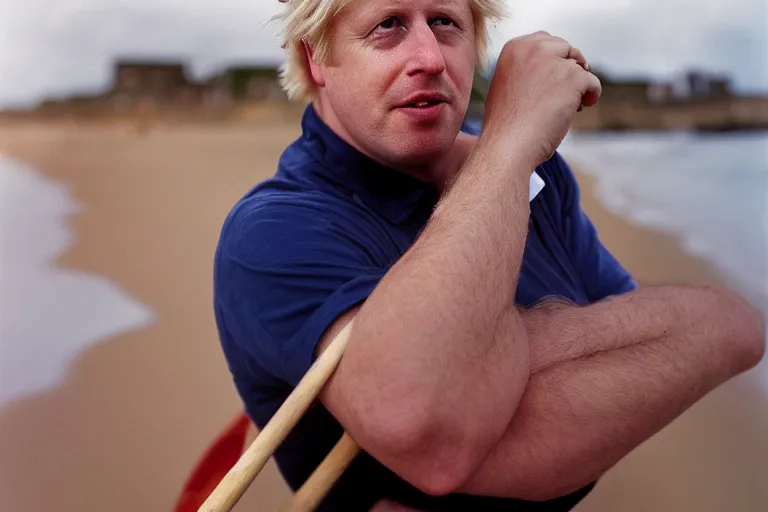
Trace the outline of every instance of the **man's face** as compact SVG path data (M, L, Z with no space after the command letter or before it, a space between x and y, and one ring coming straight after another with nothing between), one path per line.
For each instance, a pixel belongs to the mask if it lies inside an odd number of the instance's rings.
M336 19L331 29L331 53L330 66L317 66L325 86L319 89L318 97L321 111L329 125L343 137L369 156L395 167L406 167L425 164L449 150L453 144L467 110L474 72L476 51L473 19L469 0L355 0Z

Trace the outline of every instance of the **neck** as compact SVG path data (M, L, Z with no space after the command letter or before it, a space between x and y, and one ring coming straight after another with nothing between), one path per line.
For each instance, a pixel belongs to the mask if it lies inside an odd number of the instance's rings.
M373 154L356 144L343 128L333 109L326 108L323 101L319 99L313 102L313 106L318 116L342 139L360 152L378 163L394 170L408 174L435 187L441 195L466 161L475 145L477 137L461 132L457 136L452 148L438 157L431 159L427 162L409 165L387 161Z

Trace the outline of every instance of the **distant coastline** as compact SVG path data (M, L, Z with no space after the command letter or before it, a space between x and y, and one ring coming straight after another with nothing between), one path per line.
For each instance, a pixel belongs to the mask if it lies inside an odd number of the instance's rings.
M768 96L731 96L721 98L670 102L657 104L651 103L636 103L604 102L578 113L573 124L573 129L577 131L630 131L634 130L651 131L692 131L704 133L740 131L768 130Z
M114 62L111 82L105 91L45 99L32 108L0 111L0 122L124 122L144 129L155 124L195 122L244 122L274 120L296 120L305 105L289 101L279 84L280 74L277 66L248 63L227 67L216 74L200 80L191 79L184 62L143 59L119 59ZM690 71L675 79L655 81L646 78L616 79L594 69L601 81L603 92L599 104L581 112L574 119L573 130L584 132L607 131L692 131L705 133L733 131L768 130L768 94L740 95L734 92L728 77L703 71ZM475 75L468 118L481 118L488 87L488 76L478 71Z

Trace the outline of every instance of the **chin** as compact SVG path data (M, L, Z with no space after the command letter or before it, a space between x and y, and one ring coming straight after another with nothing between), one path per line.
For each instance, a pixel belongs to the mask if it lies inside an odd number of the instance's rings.
M405 136L401 137L397 145L391 146L389 152L392 156L393 163L407 167L427 165L433 163L450 151L453 145L452 141L448 141L445 137L427 137L423 136L409 137Z
M404 135L403 148L406 153L411 154L413 158L433 158L436 156L441 155L451 150L458 134L458 130L455 131L442 128L438 130L422 131L412 131Z

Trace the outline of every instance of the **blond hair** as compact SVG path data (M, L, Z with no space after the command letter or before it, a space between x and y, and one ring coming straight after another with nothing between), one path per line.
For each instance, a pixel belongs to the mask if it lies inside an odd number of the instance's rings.
M304 41L313 49L313 59L320 63L327 63L329 58L331 43L328 31L333 20L353 0L279 0L286 4L286 10L276 18L283 22L283 47L287 53L287 58L280 70L280 82L289 98L298 101L311 101L315 92L303 47ZM478 67L484 68L488 63L488 49L489 43L488 22L501 20L507 14L503 0L470 0L474 23Z

